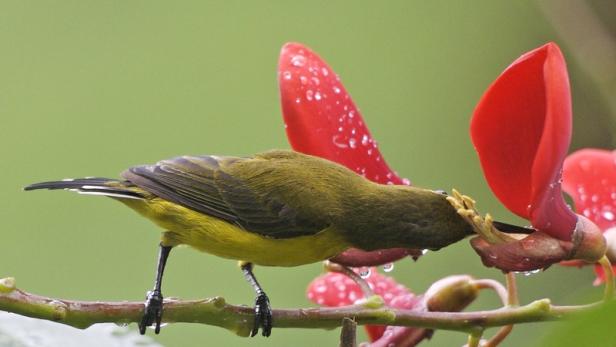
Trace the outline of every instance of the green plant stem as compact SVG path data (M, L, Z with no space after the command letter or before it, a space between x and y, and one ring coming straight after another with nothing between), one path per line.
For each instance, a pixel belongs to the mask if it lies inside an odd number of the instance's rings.
M468 338L467 347L479 347L481 342L481 338L483 333L483 331L477 331L469 334Z
M382 307L374 309L361 305L357 305L334 308L273 309L274 328L311 328L332 329L341 326L344 318L351 317L360 325L375 324L419 327L424 328L452 330L473 333L489 327L498 327L518 323L536 322L560 320L584 311L597 305L573 306L553 306L548 299L541 299L524 306L514 307L506 307L494 310L470 312L430 312L415 310L405 310ZM90 302L54 299L27 293L16 288L12 279L0 280L0 310L36 318L54 321L82 329L97 323L114 323L123 324L140 321L143 311L143 302ZM254 311L251 307L228 304L222 297L208 298L210 299L183 301L166 299L164 306L163 322L171 323L180 322L205 324L224 328L242 336L248 336L253 326Z
M605 276L605 282L604 301L608 301L614 298L614 276L612 266L610 261L607 256L603 256L598 262L602 268Z

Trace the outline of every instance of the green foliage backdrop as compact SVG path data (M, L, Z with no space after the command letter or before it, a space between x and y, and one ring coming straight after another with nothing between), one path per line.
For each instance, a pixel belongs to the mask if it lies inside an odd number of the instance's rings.
M243 155L274 148L288 148L279 109L276 68L279 49L286 41L299 41L312 47L334 67L355 99L390 165L415 184L436 189L457 188L477 199L481 209L509 222L520 222L500 206L487 187L468 137L468 124L474 105L492 80L519 55L548 41L560 42L571 68L576 124L574 146L612 146L609 126L600 122L607 117L588 80L570 54L570 47L561 41L532 1L482 1L471 2L429 1L353 2L309 1L227 2L79 1L34 2L6 1L0 3L0 157L1 226L0 277L15 276L19 286L33 292L58 297L89 300L140 300L153 281L159 229L121 205L108 199L57 192L23 193L20 187L41 180L80 176L114 176L130 165L148 163L175 155L208 153ZM172 252L164 285L164 295L190 299L223 294L230 302L252 304L253 294L233 262L184 248ZM242 339L220 329L194 325L170 325L156 339L167 346L233 345L238 346L298 346L335 345L338 332L277 329L271 338ZM452 247L426 256L416 263L408 259L396 265L393 275L419 293L434 281L453 272L501 278L498 271L484 268L465 240ZM547 295L560 305L600 297L600 291L589 286L594 277L591 268L580 270L555 267L544 273L520 278L522 303ZM307 283L322 271L319 263L297 268L257 268L257 273L276 307L309 306L303 294ZM504 346L526 345L538 341L552 326L546 323L516 327ZM461 345L466 337L458 333L436 332L431 346ZM471 308L495 308L498 300L488 294Z

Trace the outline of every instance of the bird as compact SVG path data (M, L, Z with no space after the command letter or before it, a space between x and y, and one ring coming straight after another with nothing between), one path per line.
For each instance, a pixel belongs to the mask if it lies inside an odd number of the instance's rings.
M289 150L272 150L246 157L206 155L186 155L160 161L155 164L130 167L121 174L121 179L90 177L29 184L24 190L63 189L85 194L106 196L119 201L162 228L156 274L153 289L147 292L143 316L138 324L140 333L144 334L147 326L154 325L155 333L159 334L163 311L162 279L166 263L172 248L179 245L187 245L201 251L225 258L237 260L246 279L255 291L254 322L250 336L255 336L261 328L262 336L270 336L272 328L272 312L269 298L254 274L254 265L290 267L326 260L352 247L367 251L402 247L409 248L438 250L473 234L473 229L448 202L445 192L404 185L383 185L375 183L341 165L325 159ZM508 232L524 232L523 228L503 224Z

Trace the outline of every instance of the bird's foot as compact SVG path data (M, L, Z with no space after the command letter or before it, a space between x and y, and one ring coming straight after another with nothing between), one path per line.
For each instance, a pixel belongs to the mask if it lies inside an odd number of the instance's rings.
M254 311L255 313L254 326L250 336L253 337L258 333L260 327L262 330L262 335L266 337L270 336L272 328L272 313L270 304L269 299L265 293L262 292L256 296Z
M146 297L144 314L139 325L139 331L141 335L145 334L146 327L150 326L155 324L155 334L159 334L161 325L162 314L163 310L163 297L161 291L148 291Z

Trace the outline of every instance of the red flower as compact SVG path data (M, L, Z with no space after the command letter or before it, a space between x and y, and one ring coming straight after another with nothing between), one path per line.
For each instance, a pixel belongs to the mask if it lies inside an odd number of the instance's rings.
M564 59L558 47L552 42L521 56L511 64L488 89L476 107L471 125L471 137L478 153L487 180L494 193L508 209L520 216L531 221L534 227L562 240L570 241L577 219L567 206L562 196L560 182L561 168L570 143L572 116L568 77Z
M563 189L573 198L577 212L582 214L597 224L607 237L609 250L610 242L616 235L616 152L612 151L596 149L582 149L568 156L564 162L563 173ZM596 266L598 277L594 284L601 284L604 280L603 268ZM614 260L614 255L608 250L608 256Z
M472 277L465 275L459 275L449 276L433 283L424 295L414 295L404 286L397 283L393 278L377 273L373 268L370 274L365 280L376 295L381 296L386 305L394 308L418 311L429 311L452 312L461 311L477 298L480 288ZM307 297L312 301L322 306L335 307L355 304L365 296L358 284L344 274L330 272L318 277L312 281L307 289ZM429 329L410 327L366 325L366 330L371 342L369 346L374 347L388 346L409 347L414 346L423 340L432 336L433 331Z
M339 273L329 272L314 279L309 285L307 289L307 296L309 300L321 306L332 307L351 305L364 298L364 294L358 284L350 278L343 274ZM365 280L376 295L378 295L382 297L386 305L396 308L410 309L422 305L422 299L414 295L403 285L397 283L393 278L380 274L373 268L368 276ZM383 336L387 328L386 326L378 325L366 325L365 329L371 342L376 341ZM425 329L413 329L420 330L426 333Z
M475 110L471 124L471 137L477 151L487 180L494 193L507 208L516 214L531 221L533 227L539 231L525 240L494 246L490 255L498 257L497 251L508 257L518 257L513 261L504 259L498 260L513 268L499 267L504 270L528 270L545 267L560 260L575 257L591 261L597 260L604 249L602 238L597 237L594 225L584 217L574 214L564 201L561 189L561 175L563 162L570 142L572 117L571 100L567 70L563 55L556 44L549 43L523 55L515 61L496 79L483 96ZM475 249L479 251L485 264L497 266L487 258L488 250L484 240L481 245L474 243ZM584 233L585 242L594 239L591 243L582 246L576 243L576 233ZM542 244L545 249L539 249L532 244Z
M278 76L283 116L288 139L294 150L304 153L321 157L339 163L373 181L384 184L411 184L408 180L400 178L387 164L378 149L377 143L372 137L359 111L337 75L318 55L308 48L298 43L287 43L282 49L279 57ZM349 266L365 266L380 265L397 260L407 255L419 256L421 253L416 250L399 249L365 252L355 249L338 256L331 260Z

